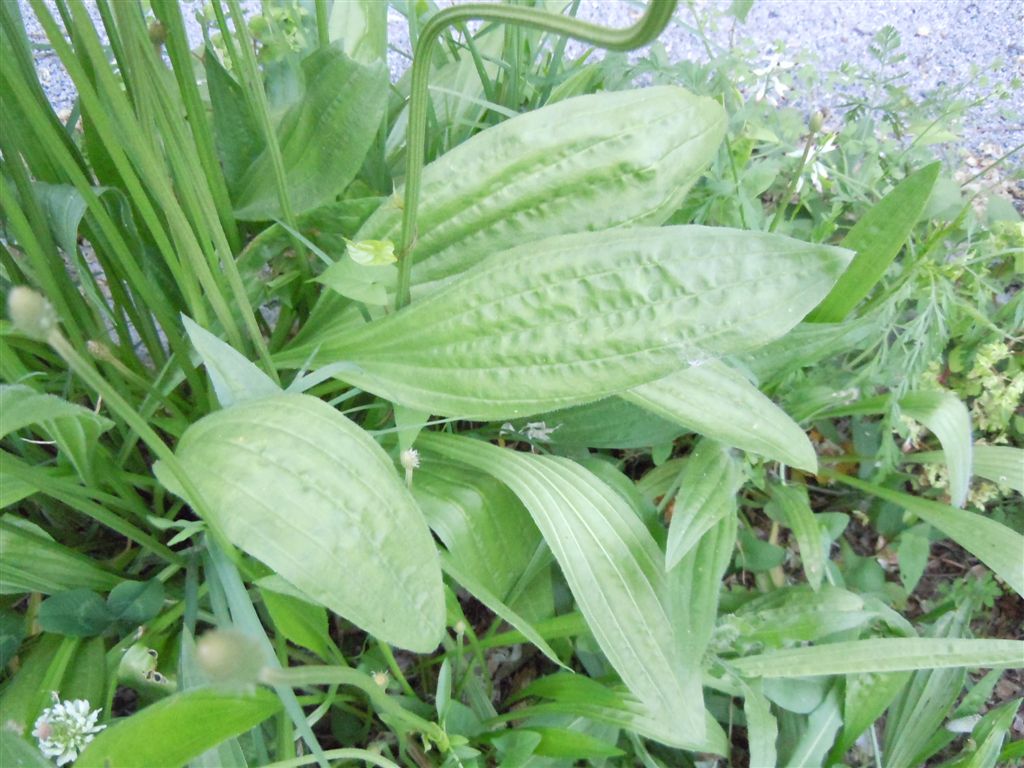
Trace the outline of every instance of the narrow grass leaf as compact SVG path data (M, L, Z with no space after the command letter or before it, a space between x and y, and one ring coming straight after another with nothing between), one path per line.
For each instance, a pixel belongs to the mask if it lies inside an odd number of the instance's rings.
M316 362L350 361L356 367L343 375L348 382L400 404L441 415L487 420L519 417L595 400L665 376L686 363L698 364L711 357L757 346L786 332L833 282L846 264L847 252L770 235L717 228L683 227L625 229L557 237L492 256L439 290L396 313L320 341ZM299 347L277 361L282 365L302 365L310 351Z
M667 538L665 562L666 570L672 570L691 549L696 546L703 536L723 519L736 514L736 493L742 482L742 475L738 464L725 447L711 440L702 439L684 465Z
M3 566L0 570L0 594L16 594L38 592L48 595L78 587L92 590L107 591L115 587L122 579L98 566L92 559L56 542L41 529L12 515L5 515L0 518L0 550L3 554Z
M426 448L489 473L508 485L522 500L549 545L601 650L635 696L656 716L678 728L687 738L702 739L705 732L700 659L679 650L665 603L666 587L662 554L648 531L619 495L581 467L566 459L518 453L466 438L423 433L419 441Z
M103 768L108 765L123 768L150 768L155 765L177 768L225 740L252 728L280 710L280 703L272 693L259 690L250 695L231 694L205 689L197 689L174 694L114 724L99 734L75 762L81 768Z
M964 667L971 668L1008 668L1024 665L1024 642L1008 640L919 638L885 638L839 642L821 645L772 651L729 661L730 665L741 674L753 677L797 677Z
M1020 595L1024 595L1024 559L1020 556L1024 549L1024 537L1012 529L990 518L954 507L893 490L827 470L822 470L825 476L900 506L941 531L984 563Z
M707 361L703 365L681 369L655 381L633 388L621 397L668 420L712 439L812 473L817 467L817 457L807 435L796 422L737 371L719 361Z
M744 694L744 712L747 723L747 737L751 766L777 766L776 742L778 735L778 723L771 710L771 706L761 689L761 680L745 681L741 680L740 684Z
M880 280L916 224L927 203L941 168L941 163L933 163L917 171L906 178L862 216L842 241L842 247L856 251L857 255L846 272L819 306L812 311L808 318L812 322L841 322Z
M445 622L438 554L423 517L386 454L366 433L324 402L305 395L285 394L242 403L205 417L185 431L177 450L178 458L189 473L215 519L206 521L234 544L265 563L302 592L384 641L418 652L431 652L440 640Z

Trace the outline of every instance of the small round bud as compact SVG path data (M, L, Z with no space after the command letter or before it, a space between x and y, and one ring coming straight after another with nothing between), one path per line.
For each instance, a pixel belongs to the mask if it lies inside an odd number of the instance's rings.
M8 298L8 314L17 331L35 340L46 341L50 334L57 327L57 316L55 310L45 297L33 289L23 286L16 286L10 292Z
M375 684L382 689L386 689L389 682L389 674L385 671L376 671L372 673L372 678Z
M265 665L264 650L256 640L238 630L229 629L208 631L197 642L197 659L201 668L213 684L238 688L250 688L255 686Z
M810 120L809 128L812 133L816 133L822 129L824 122L824 114L820 111L815 111Z
M148 28L148 36L152 44L158 47L163 45L167 37L167 29L160 21L153 21Z

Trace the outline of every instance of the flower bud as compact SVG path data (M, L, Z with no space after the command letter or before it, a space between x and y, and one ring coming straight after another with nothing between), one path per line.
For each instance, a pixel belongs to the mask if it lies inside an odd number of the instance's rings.
M811 117L809 126L811 133L816 133L822 129L824 122L824 114L820 111L815 111Z
M264 650L256 640L238 630L226 629L207 632L197 641L197 660L202 670L213 684L239 688L253 688L258 681L265 664Z
M16 286L10 292L8 298L8 314L17 331L35 340L46 341L50 334L57 327L57 316L55 310L45 297L33 289L23 286Z

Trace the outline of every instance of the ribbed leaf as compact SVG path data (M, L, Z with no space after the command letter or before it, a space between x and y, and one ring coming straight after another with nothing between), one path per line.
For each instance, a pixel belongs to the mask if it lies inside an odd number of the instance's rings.
M12 515L4 515L0 520L0 550L3 554L3 566L0 570L0 595L36 592L52 594L78 587L108 592L122 580L99 567L95 561L54 541L41 529Z
M424 519L387 456L368 435L324 402L305 395L285 394L236 405L203 418L186 431L178 447L178 456L214 518L206 521L237 546L262 561L306 595L348 619L380 639L417 652L433 651L443 631L444 608L437 552Z
M1008 668L1024 665L1024 642L1010 640L911 638L885 638L843 642L773 651L729 661L731 665L742 675L761 678L793 677L965 667Z
M666 568L670 570L699 542L702 536L726 517L735 516L736 508L736 494L743 480L739 467L727 449L711 440L704 439L700 441L684 466L670 524L666 548Z
M808 582L814 590L819 590L824 575L825 563L821 529L808 501L806 487L774 485L771 490L772 501L783 524L792 530L798 544L804 572Z
M972 441L970 416L965 405L957 396L949 392L923 391L906 395L900 401L900 407L903 413L922 423L938 437L943 449L949 474L950 496L954 506L962 507L966 500L971 479L973 442Z
M828 471L827 476L865 492L894 503L913 513L954 540L984 563L1020 595L1024 595L1024 558L1020 557L1024 549L1024 537L1012 529L988 517L929 500L903 493Z
M973 473L1003 486L1006 486L1024 495L1024 449L1005 446L975 445L973 449Z
M813 473L817 467L817 457L808 437L798 424L738 372L719 361L709 361L703 365L681 369L655 381L634 388L621 397L662 417L715 440Z
M551 549L601 650L635 696L655 715L676 726L687 738L702 739L705 732L700 657L680 649L665 605L666 587L662 554L651 535L618 494L580 466L566 459L513 452L471 439L425 433L418 438L424 447L489 473L505 483L521 498Z
M293 213L301 214L329 201L346 187L358 172L383 118L388 93L386 68L381 63L371 66L359 64L337 49L323 48L304 59L302 68L306 83L306 92L302 100L282 119L278 139L286 175L286 185ZM235 215L242 220L268 220L283 217L275 184L272 157L265 149L252 163L238 182L235 198Z
M554 238L495 255L434 293L393 315L322 340L317 362L351 361L355 367L341 375L350 383L408 407L445 415L485 420L519 417L594 400L667 375L684 365L738 350L753 348L789 330L842 272L848 252L767 234L701 227L665 227L587 233ZM298 348L278 362L299 366L310 351Z

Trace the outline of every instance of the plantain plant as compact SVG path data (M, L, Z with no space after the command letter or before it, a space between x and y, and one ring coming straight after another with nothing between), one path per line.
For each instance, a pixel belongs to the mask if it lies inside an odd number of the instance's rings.
M958 706L957 717L974 717L1003 668L1024 665L1024 643L971 636L970 618L1002 588L1024 594L1024 539L1013 523L962 509L975 473L1020 490L1020 449L974 452L967 407L946 390L810 388L800 376L886 330L890 270L932 196L940 166L913 168L862 211L818 237L796 238L794 190L773 200L759 230L724 226L706 216L707 181L745 150L725 102L675 85L607 90L616 61L569 60L567 38L615 52L650 44L672 19L675 0L651 0L634 27L612 31L574 19L576 3L401 5L416 49L409 75L389 86L385 2L273 2L249 17L237 0L215 1L203 10L204 44L190 50L178 2L96 2L97 25L81 1L27 2L80 95L70 115L56 115L37 79L19 5L0 4L2 272L10 318L0 333L2 623L4 764L48 765L40 754L81 765L423 765L698 764L733 757L753 765L839 765L870 736L897 765L916 765L948 745L934 734L956 705L969 669L993 669ZM899 573L905 585L932 540L950 538L996 575L964 586L916 623L844 532L872 503L903 512ZM909 416L938 436L951 487L945 500L907 493L902 472L873 473L873 461L819 455L822 430L861 429L877 414ZM1009 703L971 721L976 747L963 760L998 760L1013 711Z

